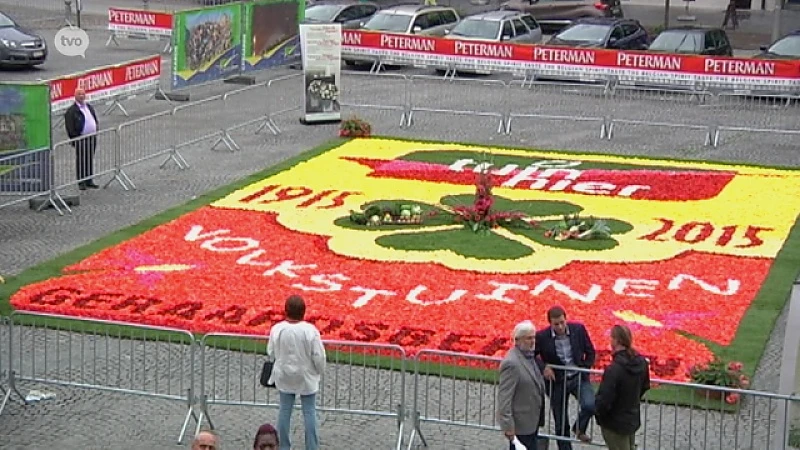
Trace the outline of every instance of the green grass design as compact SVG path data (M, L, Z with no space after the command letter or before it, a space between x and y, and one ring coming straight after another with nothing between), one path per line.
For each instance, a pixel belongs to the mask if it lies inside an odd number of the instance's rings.
M718 346L695 337L688 337L707 344L716 355L726 360L738 360L744 363L746 373L752 377L776 321L791 291L792 283L800 273L800 228L796 222L789 236L776 257L769 275L740 323L735 338L729 347ZM13 311L8 301L12 294L26 285L61 275L63 267L76 263L105 248L115 245L224 197L237 190L305 161L345 143L348 139L335 139L300 155L229 185L216 189L182 205L175 207L27 270L0 285L0 314L8 315ZM735 411L737 407L699 396L693 389L674 387L661 387L647 394L648 401L677 405L691 405L726 411ZM25 317L21 322L25 324L31 323L78 332L126 336L135 336L136 328L113 325L103 325L66 319L38 318ZM420 374L475 381L496 382L497 371L446 365L423 361L416 368ZM333 362L346 362L355 365L399 370L401 365L396 359L383 356L369 356L330 351L329 360ZM249 339L208 339L208 345L220 348L234 348L246 351L260 351ZM159 336L162 341L179 342L180 334L156 333L147 336ZM552 151L564 154L597 156L602 154L585 153L556 150L534 150L543 153ZM399 141L442 144L438 141L383 137ZM748 165L754 167L800 170L796 168L770 165ZM409 372L415 371L414 362L408 361L405 366ZM655 160L660 158L645 156L628 156L632 158ZM710 161L682 159L675 161L706 163ZM715 165L730 166L743 165L714 161ZM502 147L509 149L535 151L518 147ZM476 146L469 143L447 143L468 146ZM616 168L637 167L620 165Z
M462 226L456 229L418 233L400 233L379 237L376 241L380 246L401 250L428 251L449 250L465 257L479 259L515 259L524 257L533 253L533 249L514 241L505 238L494 233L476 233Z
M6 173L13 171L16 167L17 166L11 165L0 165L0 176L4 175Z

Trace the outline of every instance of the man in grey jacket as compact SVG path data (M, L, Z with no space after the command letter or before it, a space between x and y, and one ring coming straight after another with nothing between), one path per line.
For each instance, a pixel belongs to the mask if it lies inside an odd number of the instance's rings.
M511 443L515 437L529 450L537 450L538 428L544 425L544 412L545 384L543 376L534 359L534 350L536 329L531 321L523 321L515 326L512 336L514 346L508 353L500 365L500 372L498 394L498 424Z

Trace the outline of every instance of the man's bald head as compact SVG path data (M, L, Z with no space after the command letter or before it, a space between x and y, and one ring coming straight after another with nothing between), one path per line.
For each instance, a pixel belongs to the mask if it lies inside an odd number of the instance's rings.
M195 438L192 444L191 450L219 450L219 440L217 436L213 432L209 431L200 431Z
M84 104L86 94L84 89L82 88L77 88L75 91L75 101L80 104Z

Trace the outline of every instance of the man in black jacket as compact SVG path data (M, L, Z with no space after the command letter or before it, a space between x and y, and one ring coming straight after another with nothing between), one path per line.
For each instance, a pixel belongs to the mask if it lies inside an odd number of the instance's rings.
M84 89L78 88L75 92L75 103L69 107L65 113L65 125L67 133L76 152L76 164L77 178L79 182L79 189L84 190L88 188L95 189L99 187L92 179L93 173L93 163L97 140L98 122L94 108L84 100L86 95Z
M611 331L611 346L614 353L612 362L605 370L596 398L596 420L601 429L604 439L609 450L635 450L635 434L641 425L640 407L641 399L650 388L649 365L646 359L637 353L632 347L632 334L628 327L616 324Z
M566 312L561 306L553 306L547 313L550 326L536 333L536 353L545 378L548 382L548 390L557 434L568 438L570 434L568 406L569 396L573 396L578 399L580 407L577 420L572 429L579 441L588 442L592 439L586 433L589 423L595 412L595 402L594 393L588 374L567 370L554 370L550 365L585 368L589 369L594 365L596 356L595 349L584 325L580 323L566 321ZM572 444L567 440L558 440L558 450L572 450Z

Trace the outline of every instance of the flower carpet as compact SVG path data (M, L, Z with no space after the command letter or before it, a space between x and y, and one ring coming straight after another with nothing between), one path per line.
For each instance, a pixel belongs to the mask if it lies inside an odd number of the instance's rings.
M216 331L265 334L281 318L284 299L295 292L308 300L308 320L316 324L325 338L400 345L411 355L421 349L437 349L501 357L508 348L511 330L518 321L531 318L538 327L547 326L546 310L554 305L564 306L569 319L585 323L600 353L598 369L609 362L607 330L616 323L626 323L634 332L635 346L650 358L654 376L685 381L687 369L723 353L755 365L800 265L794 228L800 207L800 172L783 169L550 152L375 138L337 141L329 151L318 151L210 203L64 267L61 275L23 286L9 300L15 309L182 328L201 333ZM502 219L480 234L452 214L473 201L478 174L485 174L492 183L493 207L526 218L521 227ZM602 223L603 238L583 239L583 229L566 223L569 217Z

